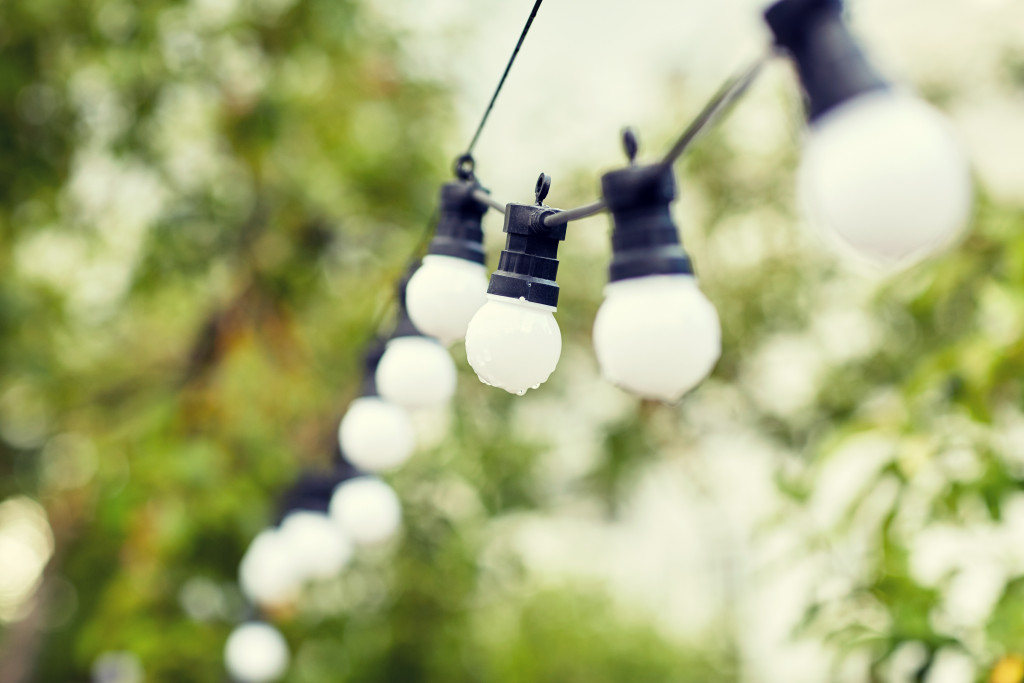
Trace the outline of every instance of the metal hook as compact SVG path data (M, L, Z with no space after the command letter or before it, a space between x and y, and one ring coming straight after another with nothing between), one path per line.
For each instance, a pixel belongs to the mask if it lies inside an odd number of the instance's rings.
M541 173L538 178L535 189L536 200L538 205L542 205L549 192L551 184L551 177L545 173Z
M622 132L622 144L628 159L631 166L635 166L639 147L638 140L635 131L630 127L625 127Z
M458 157L455 162L453 169L457 178L464 181L469 181L475 179L475 160L471 154L466 153Z

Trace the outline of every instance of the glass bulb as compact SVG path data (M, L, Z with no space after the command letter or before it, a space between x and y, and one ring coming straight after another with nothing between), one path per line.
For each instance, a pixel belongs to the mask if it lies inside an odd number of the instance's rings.
M363 476L353 478L341 483L335 490L330 503L330 515L357 545L373 545L387 541L397 533L401 525L401 504L394 490L386 483L375 477Z
M397 405L412 409L442 405L451 399L456 387L456 368L448 351L436 339L419 336L408 336L390 340L376 370L376 385L381 396Z
M608 381L642 397L667 401L677 400L701 382L713 369L721 353L721 334L719 318L714 307L697 286L696 279L688 275L657 275L610 282L605 289L605 299L596 316L593 334L594 347L603 375Z
M545 382L556 367L561 351L560 331L553 315L554 308L526 301L488 294L488 302L479 310L470 323L466 337L466 346L468 361L482 382L521 395Z
M274 605L285 603L294 598L301 582L290 553L290 549L284 538L276 529L265 529L254 538L242 559L239 570L239 582L242 590L254 603Z
M406 302L409 315L417 329L447 345L465 337L469 322L478 309L485 304L488 284L488 274L484 265L456 257L441 255L427 255L408 283L406 294Z
M289 660L289 651L285 639L276 628L263 622L248 622L239 626L232 632L227 640L224 653L225 665L232 677L240 683L268 683L282 677L287 668Z
M290 512L281 523L279 533L283 536L298 575L305 579L326 579L336 576L350 561L353 551L352 544L341 529L325 514L304 510Z
M933 107L909 94L889 91L873 92L855 98L820 117L810 129L800 172L800 192L812 219L833 231L840 240L873 261L890 264L922 257L953 242L967 224L972 204L972 187L967 161L946 118Z
M339 442L346 459L359 469L371 472L386 471L400 466L408 460L415 448L415 434L411 420L404 409L379 397L360 397L351 403L339 426Z

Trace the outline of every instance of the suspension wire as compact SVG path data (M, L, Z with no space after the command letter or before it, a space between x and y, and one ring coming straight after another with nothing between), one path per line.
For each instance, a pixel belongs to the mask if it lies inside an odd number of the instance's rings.
M774 50L761 56L751 65L726 81L687 128L666 155L661 163L663 167L671 166L701 134L707 130L727 113L738 99L744 95L760 74L763 68L775 54Z
M473 198L482 203L486 204L491 208L502 214L504 214L506 210L506 205L500 201L492 197L489 192L484 191L483 189L478 188L472 191Z
M606 201L603 198L592 203L546 216L543 221L545 227L553 227L573 221L578 220L601 213L607 209Z
M708 130L722 118L757 79L766 63L774 56L774 51L758 58L754 63L726 81L685 130L659 164L664 168L671 166L702 134ZM608 208L603 198L592 203L546 216L543 221L546 227L553 227L601 213Z
M466 150L465 156L470 158L499 95L529 31L541 5L544 0L536 0L516 45L486 109L481 119L474 135Z

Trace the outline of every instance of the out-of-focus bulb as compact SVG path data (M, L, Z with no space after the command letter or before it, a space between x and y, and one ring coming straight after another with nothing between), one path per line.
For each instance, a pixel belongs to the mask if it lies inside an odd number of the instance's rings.
M295 566L297 574L307 579L326 579L336 576L351 559L353 551L352 544L341 529L327 515L315 512L302 510L289 513L280 525L279 532L283 537Z
M361 397L352 402L339 427L339 442L346 459L361 470L372 472L384 471L396 468L408 460L415 447L415 434L411 420L404 409L380 397Z
M519 300L488 294L488 301L471 320L466 337L466 347L468 361L482 382L521 395L545 382L556 367L561 351L561 333L553 314L554 308L520 299Z
M441 255L427 255L408 283L406 294L406 303L410 318L418 329L425 334L436 338L446 345L464 338L469 322L478 309L485 304L488 281L488 272L483 264L456 257Z
M274 605L286 602L294 598L302 579L297 573L289 545L279 531L272 529L265 529L254 538L242 559L239 570L239 582L243 592L255 603Z
M605 299L596 316L593 334L594 347L604 378L624 389L646 398L675 401L699 384L713 369L721 353L721 329L716 309L700 290L691 275L653 275L614 281L605 286Z
M400 406L411 409L431 407L446 403L453 395L456 385L456 369L450 355L443 345L433 338L418 336L404 336L390 340L376 370L376 386L382 397Z
M289 651L285 639L277 629L263 622L248 622L237 627L230 635L225 646L224 656L226 668L232 677L240 683L267 683L279 679L286 671L289 660Z
M807 141L800 173L801 193L812 219L833 231L844 242L873 261L889 264L921 257L950 244L960 235L968 220L972 203L972 187L967 160L947 119L929 104L908 94L889 90L877 90L855 97L814 120Z
M387 541L399 531L401 524L401 504L394 490L386 483L375 477L361 476L342 482L335 490L330 503L330 516L348 535L357 545L374 545Z

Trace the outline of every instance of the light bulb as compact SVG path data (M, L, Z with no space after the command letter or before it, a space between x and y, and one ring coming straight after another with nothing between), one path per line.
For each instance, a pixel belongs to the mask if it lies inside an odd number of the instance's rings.
M556 367L561 351L560 331L553 315L554 308L520 299L488 295L488 302L479 310L470 323L466 337L466 348L468 361L482 382L521 395L545 382Z
M712 370L721 353L721 330L717 312L690 275L653 275L610 282L605 289L605 299L596 316L593 334L594 347L603 375L608 381L642 397L674 402L702 381Z
M361 470L375 472L393 469L405 463L413 453L415 446L414 428L406 411L397 405L378 397L367 396L356 399L350 405L339 426L339 442L346 459Z
M304 510L290 512L280 525L279 533L283 536L294 564L296 573L306 579L326 579L336 576L351 559L353 550L351 543L342 530L325 514Z
M402 336L390 340L376 370L376 386L381 396L397 405L411 409L424 408L445 404L452 396L456 386L456 370L450 354L436 339L420 336Z
M966 226L972 203L972 189L967 161L947 120L930 105L908 94L890 90L876 90L852 98L814 120L807 140L800 176L800 191L812 219L834 232L846 244L873 261L889 264L921 257L952 243Z
M239 581L242 591L253 601L259 604L280 604L291 600L295 595L301 581L292 559L289 546L282 535L275 529L267 529L260 532L253 540L242 559L239 570Z
M279 679L286 671L289 660L289 652L287 644L280 632L271 625L261 622L249 622L239 626L230 634L225 646L224 656L226 668L232 677L240 683L267 683Z
M348 535L357 545L374 545L387 541L397 533L401 525L401 504L394 490L387 484L376 477L362 476L343 481L336 489L330 503L330 516Z
M478 309L486 303L486 293L488 282L488 272L483 264L456 257L441 255L427 255L408 283L406 294L406 303L409 315L416 327L425 334L436 338L446 345L464 338L469 322Z

